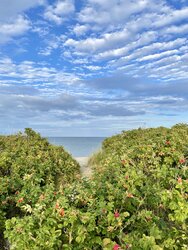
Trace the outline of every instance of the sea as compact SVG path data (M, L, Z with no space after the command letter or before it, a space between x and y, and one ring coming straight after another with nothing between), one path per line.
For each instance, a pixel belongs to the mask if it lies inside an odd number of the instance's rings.
M47 137L48 141L52 144L60 146L63 146L67 152L68 152L74 157L86 157L90 156L101 148L103 140L106 138L104 137Z

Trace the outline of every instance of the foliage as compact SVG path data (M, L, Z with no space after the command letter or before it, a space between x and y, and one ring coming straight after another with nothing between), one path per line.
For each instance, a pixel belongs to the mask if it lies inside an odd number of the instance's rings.
M91 179L76 179L72 183L56 187L52 176L43 188L36 185L32 192L30 200L26 197L15 205L19 210L22 216L14 216L6 221L5 235L9 241L13 250L38 250L85 249L108 250L126 249L137 250L188 249L188 208L187 204L188 194L188 175L187 171L188 147L188 126L184 124L178 124L171 128L141 129L129 131L125 131L118 135L105 140L99 156L95 155L91 161L94 166L94 172ZM28 187L32 182L28 180Z
M95 162L95 173L97 173L97 179L99 183L107 182L109 187L105 194L110 193L116 203L116 207L120 214L126 211L130 213L129 221L122 223L122 236L120 233L118 243L121 243L121 237L132 246L131 249L187 249L188 245L188 209L187 205L188 197L188 175L187 171L188 145L188 126L183 124L179 124L169 129L161 127L156 129L141 129L124 132L121 134L105 140L103 144L103 160L99 162Z
M21 208L19 204L24 205L31 206L37 202L38 198L46 189L46 185L53 185L54 190L58 190L61 185L64 186L68 183L76 179L79 174L79 166L62 147L51 146L46 139L39 137L41 136L29 128L25 130L25 134L19 134L11 136L1 136L0 139L0 229L1 235L4 228L6 219L14 217L21 217L25 216L25 212Z

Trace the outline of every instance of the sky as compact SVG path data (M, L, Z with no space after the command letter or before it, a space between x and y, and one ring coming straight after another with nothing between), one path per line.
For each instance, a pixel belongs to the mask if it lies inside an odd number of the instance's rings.
M29 127L39 132L45 136L109 136L125 130L141 127L171 126L177 123L187 123L188 117L188 0L60 0L0 0L0 134L6 134L15 133Z

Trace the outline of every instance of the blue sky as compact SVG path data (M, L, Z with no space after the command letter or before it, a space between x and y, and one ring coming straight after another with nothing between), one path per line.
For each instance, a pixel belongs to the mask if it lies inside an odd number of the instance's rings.
M26 127L31 127L46 136L108 136L124 130L140 127L170 126L176 123L187 122L188 116L187 110L188 104L188 1L182 0L77 0L64 0L60 1L46 0L0 0L0 134L13 133Z

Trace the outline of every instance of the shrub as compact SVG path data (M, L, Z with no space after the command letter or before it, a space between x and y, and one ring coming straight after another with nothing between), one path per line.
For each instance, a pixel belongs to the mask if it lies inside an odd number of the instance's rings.
M6 221L6 228L5 235L11 243L11 249L20 250L43 249L48 250L73 249L77 250L85 249L108 250L127 249L138 250L187 249L188 243L188 230L187 226L188 220L188 209L187 205L188 193L188 179L187 166L188 150L187 146L188 136L188 125L180 124L171 128L141 129L130 131L125 131L118 135L105 140L99 156L95 155L91 161L94 165L94 172L91 179L79 179L56 190L54 183L47 184L41 195L40 191L36 197L32 197L32 203L26 202L22 199L16 204L22 213L21 217L13 217Z
M50 145L47 140L43 138L32 130L30 129L26 129L24 134L19 134L11 136L1 136L0 139L0 226L1 236L4 229L6 219L9 219L13 217L24 217L25 213L21 208L22 205L31 206L36 203L38 199L43 193L48 185L52 185L54 187L54 191L59 190L60 186L64 186L68 183L73 182L79 175L79 166L63 148Z

